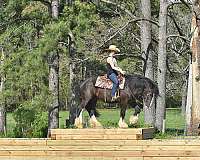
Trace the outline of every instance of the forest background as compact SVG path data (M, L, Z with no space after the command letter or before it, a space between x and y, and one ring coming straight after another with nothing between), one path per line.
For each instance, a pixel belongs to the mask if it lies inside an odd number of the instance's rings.
M45 137L48 131L52 128L58 128L59 124L59 110L69 110L69 123L73 123L74 108L78 106L78 94L79 84L88 77L105 73L106 71L105 59L107 55L103 51L111 44L115 44L121 50L120 54L117 58L119 62L119 66L129 74L138 74L143 75L158 83L160 92L160 96L157 101L157 107L145 111L145 122L156 127L160 132L163 128L163 119L165 119L165 112L166 108L181 108L183 116L185 113L189 66L191 60L190 40L192 36L191 25L192 16L194 12L195 1L176 0L88 0L0 0L0 93L0 133L6 134L6 115L11 112L17 125L13 128L15 137ZM101 104L98 107L106 106Z

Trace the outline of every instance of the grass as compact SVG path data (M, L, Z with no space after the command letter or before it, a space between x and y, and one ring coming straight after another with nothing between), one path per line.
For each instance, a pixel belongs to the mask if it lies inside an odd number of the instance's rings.
M181 115L181 110L177 109L167 109L166 116L166 128L171 129L176 129L181 130L185 128L185 121L184 116ZM99 116L98 119L104 127L117 127L118 122L119 120L120 110L118 109L101 109L99 110L100 114L100 118ZM60 128L64 128L65 126L65 119L68 118L68 112L64 112L64 111L60 113ZM137 127L144 127L144 114L145 113L141 112L139 117L139 121ZM128 124L129 118L133 113L134 112L130 109L128 109L126 113L126 117L125 119ZM85 111L83 115L84 119L89 119L89 117L87 113Z
M173 135L174 136L175 136L181 133L182 134L185 127L185 121L184 116L181 115L181 111L178 109L168 109L166 113L166 134L156 134L156 136L154 137L161 138L165 138ZM106 128L110 128L117 127L119 119L120 111L119 109L100 109L99 111L101 115L98 118L98 119L103 126L104 127ZM13 135L13 131L12 131L16 124L13 118L12 113L8 113L7 116L7 136L10 137ZM59 115L59 118L60 128L65 128L65 120L68 118L68 114L70 114L66 111L61 111ZM144 120L144 115L142 111L139 117L139 121L136 127L145 127ZM133 114L133 110L129 109L128 109L126 113L126 119L125 119L128 124L129 121L129 116ZM87 112L84 112L83 117L85 121L88 121L89 119Z

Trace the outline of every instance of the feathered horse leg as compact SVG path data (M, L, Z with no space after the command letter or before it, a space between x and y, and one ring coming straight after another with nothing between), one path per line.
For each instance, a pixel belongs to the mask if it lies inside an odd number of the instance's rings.
M88 101L84 100L83 99L79 107L78 106L78 110L76 116L77 116L75 120L74 126L78 128L83 128L83 119L82 114L84 110L86 105L87 105Z
M102 128L102 126L100 122L96 119L95 115L92 115L90 119L90 127L95 128Z
M129 122L132 126L133 125L137 124L139 118L139 114L141 111L140 107L138 105L135 107L135 111L133 115L131 117L130 115Z
M80 129L83 128L83 119L82 114L84 110L85 109L82 109L78 117L76 117L74 126Z
M89 124L90 122L90 127L93 128L102 128L102 126L100 122L96 119L96 116L98 116L98 113L96 109L97 97L95 97L91 99L86 107L86 108L88 111L90 117Z
M127 101L126 100L122 102L121 106L120 115L120 119L118 123L119 128L128 128L128 126L126 122L125 121L125 117L126 109Z

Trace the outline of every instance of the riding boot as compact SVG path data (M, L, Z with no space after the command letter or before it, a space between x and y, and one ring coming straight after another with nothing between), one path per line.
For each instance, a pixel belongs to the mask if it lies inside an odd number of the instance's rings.
M115 102L117 99L117 97L115 96L111 98L111 102Z

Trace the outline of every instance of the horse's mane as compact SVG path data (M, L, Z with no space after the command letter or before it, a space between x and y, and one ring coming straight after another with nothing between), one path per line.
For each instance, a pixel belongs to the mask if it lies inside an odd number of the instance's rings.
M156 83L150 79L141 75L134 74L132 75L126 75L125 78L126 76L126 81L127 85L134 85L133 87L139 88L138 87L143 85L147 85L152 89L154 94L157 96L159 95L159 92L158 87Z
M92 77L88 78L81 83L80 85L80 89L82 89L85 85L91 78Z

